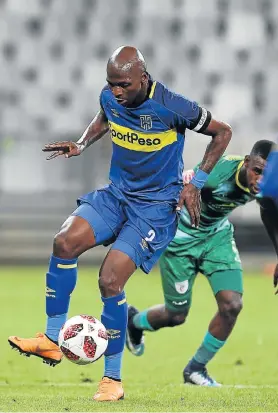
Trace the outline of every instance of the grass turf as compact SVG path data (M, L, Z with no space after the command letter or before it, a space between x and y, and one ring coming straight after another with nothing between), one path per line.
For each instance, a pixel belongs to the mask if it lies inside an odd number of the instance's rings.
M200 411L277 411L278 369L277 359L278 353L278 330L276 324L277 297L273 296L272 279L254 274L245 277L245 287L244 308L234 332L224 347L209 365L210 374L225 385L222 389L212 389L186 386L182 385L182 369L198 347L206 331L209 322L216 309L214 299L205 278L199 276L195 285L192 311L185 325L146 334L146 350L144 356L137 358L125 351L123 370L123 378L125 393L125 400L114 404L93 402L91 398L102 375L103 359L92 365L86 366L77 366L66 361L53 369L43 364L41 360L33 357L27 359L12 351L8 345L7 340L8 335L31 336L38 331L44 331L45 324L44 307L44 268L8 268L2 267L0 271L1 285L0 296L2 312L0 335L1 350L0 373L0 411L22 412L31 411L63 412L68 411ZM72 297L70 316L81 313L86 313L100 317L101 307L97 284L97 269L80 269L77 288ZM156 271L147 276L138 271L130 280L126 289L128 301L141 309L163 301L159 277Z

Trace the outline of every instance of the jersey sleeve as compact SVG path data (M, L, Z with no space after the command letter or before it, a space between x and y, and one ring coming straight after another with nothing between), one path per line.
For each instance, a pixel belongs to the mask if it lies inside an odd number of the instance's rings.
M210 122L211 118L211 114L206 108L199 106L197 102L189 100L183 96L170 91L166 88L164 88L163 98L164 104L172 113L174 126L183 129L183 130L188 129L201 133L206 129Z

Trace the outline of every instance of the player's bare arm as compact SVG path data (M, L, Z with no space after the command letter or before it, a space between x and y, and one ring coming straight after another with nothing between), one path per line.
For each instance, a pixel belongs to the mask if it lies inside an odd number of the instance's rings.
M199 169L209 174L225 151L231 139L232 135L232 131L231 126L223 122L212 119L209 124L205 131L201 132L205 135L213 137L207 148Z
M273 200L269 198L264 198L260 203L261 218L271 240L275 249L278 258L278 210ZM278 263L275 268L273 276L273 280L274 288L276 288L278 284ZM276 289L275 294L278 294L278 289Z
M202 172L205 178L210 173L217 162L223 154L230 141L232 134L232 129L228 124L211 119L211 120L208 126L202 133L212 137L212 139L206 150L204 157L199 168L199 176L195 176L195 180L185 186L181 193L177 209L179 211L184 204L187 208L191 218L192 226L198 227L200 218L200 188L198 187L198 183L202 184Z
M101 108L94 118L81 137L77 142L68 141L64 141L46 144L42 150L42 151L47 152L52 152L50 156L47 157L47 160L50 160L62 155L63 155L67 158L80 155L84 150L92 144L100 139L107 133L108 129L108 124L107 119L102 109Z

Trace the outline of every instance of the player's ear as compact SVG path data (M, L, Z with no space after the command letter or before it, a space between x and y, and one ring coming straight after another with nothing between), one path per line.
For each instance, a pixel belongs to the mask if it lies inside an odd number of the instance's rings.
M244 159L244 164L247 165L249 164L250 160L250 155L246 155Z
M145 72L143 72L142 75L141 80L142 84L146 84L147 83L149 78L147 73Z

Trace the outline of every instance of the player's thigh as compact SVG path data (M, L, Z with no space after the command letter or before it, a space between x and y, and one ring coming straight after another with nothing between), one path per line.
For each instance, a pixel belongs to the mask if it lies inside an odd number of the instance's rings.
M127 281L137 268L141 266L144 259L143 255L139 249L142 241L141 235L133 228L130 225L124 224L123 228L112 246L104 261L100 271L99 285L101 292L104 297L115 295L122 291Z
M125 218L120 200L115 197L111 192L109 187L92 192L86 195L79 201L79 205L76 210L72 214L72 216L77 216L83 218L89 225L94 233L95 241L95 245L108 245L114 241L121 229L125 221Z
M168 310L172 312L177 312L187 314L190 308L192 299L192 289L197 273L196 261L195 258L185 253L181 254L178 250L178 246L173 247L171 243L169 247L164 252L160 258L159 263L162 283L165 305Z
M212 237L207 241L207 248L200 266L200 270L208 279L215 296L220 291L228 290L237 292L241 294L243 293L243 286L242 267L240 257L231 231L224 232Z
M72 214L71 218L76 218L85 221L88 227L94 235L95 241L94 245L100 245L113 238L114 234L112 230L105 220L91 205L87 203L82 203L84 204L79 205L76 209Z
M62 256L65 258L69 258L72 256L78 257L81 254L94 246L96 242L94 233L90 225L86 220L79 216L70 216L63 224L60 230L56 235L54 239L53 247L53 251L54 255L58 256Z

